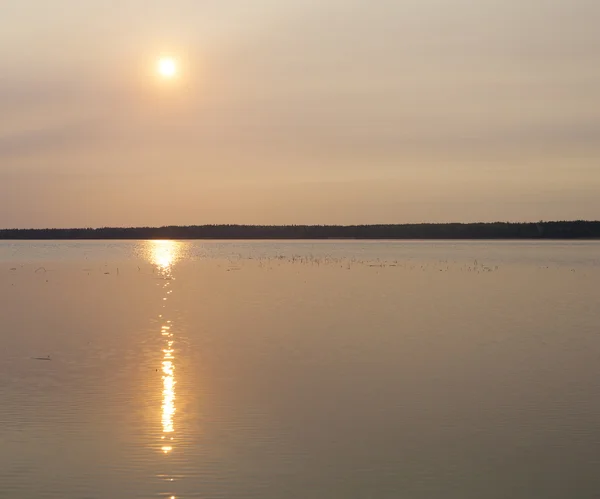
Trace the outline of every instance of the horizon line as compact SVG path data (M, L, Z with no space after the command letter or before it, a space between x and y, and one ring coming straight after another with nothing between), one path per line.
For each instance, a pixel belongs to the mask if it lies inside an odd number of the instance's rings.
M498 221L461 222L457 221L449 222L420 222L398 223L375 223L353 224L335 224L330 223L322 224L309 223L293 224L257 224L223 223L210 223L187 225L158 225L118 226L56 227L33 228L29 227L10 227L0 228L0 232L15 231L82 231L127 230L148 230L171 229L212 228L296 228L304 227L309 228L365 228L434 226L465 226L498 225L537 225L560 224L599 224L600 220L586 219L574 219L570 220L550 220L528 221Z

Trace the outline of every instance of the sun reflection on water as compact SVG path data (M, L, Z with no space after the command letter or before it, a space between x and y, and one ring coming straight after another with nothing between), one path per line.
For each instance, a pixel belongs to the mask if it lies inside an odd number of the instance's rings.
M157 267L159 271L165 274L165 277L171 277L172 269L173 264L181 257L181 243L169 240L154 240L152 241L148 241L147 255L149 260Z
M161 450L165 455L173 451L174 447L175 418L176 410L175 346L175 340L172 321L166 319L166 304L163 304L162 312L159 316L163 323L161 327L161 334L163 340L161 370L162 388L161 421L162 429L161 442L162 440ZM156 266L159 276L166 281L162 288L165 292L164 302L172 292L170 288L173 277L172 272L173 266L180 256L181 252L181 244L174 241L161 240L159 241L149 241L146 253L149 261Z

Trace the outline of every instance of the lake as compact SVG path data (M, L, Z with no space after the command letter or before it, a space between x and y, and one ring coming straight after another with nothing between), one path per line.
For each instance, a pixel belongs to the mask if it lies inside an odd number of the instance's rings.
M159 498L354 499L445 499L596 498L600 487L600 242L374 241L228 241L2 241L0 251L0 498L23 499Z

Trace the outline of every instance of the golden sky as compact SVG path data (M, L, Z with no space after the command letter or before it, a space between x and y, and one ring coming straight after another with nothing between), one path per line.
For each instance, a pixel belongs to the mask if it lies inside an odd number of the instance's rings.
M600 12L599 1L502 0L286 0L154 1L4 0L0 22L0 227L112 226L223 223L381 223L600 218ZM177 60L178 77L167 82L156 74L157 60L167 54Z

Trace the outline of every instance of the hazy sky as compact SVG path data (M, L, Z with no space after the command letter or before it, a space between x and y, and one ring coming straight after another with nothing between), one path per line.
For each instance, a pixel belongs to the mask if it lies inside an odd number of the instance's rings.
M223 223L394 223L429 221L600 219L600 4L597 0L118 0L0 0L0 227L111 226ZM177 81L161 82L153 70L157 59L168 53L177 59L181 72Z

